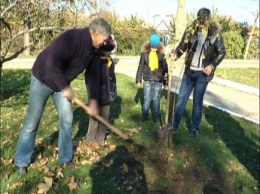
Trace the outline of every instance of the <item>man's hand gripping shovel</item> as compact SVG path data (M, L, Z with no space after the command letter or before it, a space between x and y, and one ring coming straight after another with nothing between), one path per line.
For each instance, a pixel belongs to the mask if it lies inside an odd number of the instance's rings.
M109 123L102 117L98 115L93 113L92 109L86 105L80 100L76 97L75 96L72 98L72 102L74 102L84 109L86 112L88 114L93 117L98 121L104 125L117 135L124 140L128 140L130 138L125 134L123 133L115 127Z

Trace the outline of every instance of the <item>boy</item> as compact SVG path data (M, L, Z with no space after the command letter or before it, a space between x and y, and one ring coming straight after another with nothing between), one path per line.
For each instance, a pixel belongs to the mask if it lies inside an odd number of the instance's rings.
M114 70L115 70L115 66L112 59L110 55L112 50L115 48L115 43L111 35L103 45L104 46L99 47L102 53L99 61L100 71L100 82L101 86L100 88L98 102L98 114L108 121L109 118L110 104L116 97L117 92L116 89L116 78ZM100 123L92 117L90 117L89 122L87 137L87 142L90 146L90 147L95 149L100 147L108 147L105 143L106 131L107 131L106 127L102 124ZM89 96L91 92L89 89L89 84L87 88L88 90L88 94Z
M138 87L140 87L143 79L144 97L144 101L142 113L142 122L144 122L148 119L150 104L153 100L153 121L156 123L161 123L160 104L161 93L163 84L165 85L167 81L168 77L168 66L165 57L163 44L160 41L160 37L156 34L152 34L148 42L144 43L141 48L141 54L138 68L136 76L136 82Z

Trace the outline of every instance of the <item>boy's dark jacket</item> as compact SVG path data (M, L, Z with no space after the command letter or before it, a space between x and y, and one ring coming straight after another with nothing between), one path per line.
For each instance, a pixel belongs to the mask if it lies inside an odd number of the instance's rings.
M164 52L165 49L162 43L161 43L159 48L156 53L157 53L158 59L159 60L158 62L159 68L153 71L152 72L149 66L149 57L150 49L149 42L147 42L143 44L141 48L141 54L139 62L139 64L136 76L136 83L142 83L142 80L147 81L153 81L166 82L165 77L167 77L168 71L168 66L166 61Z
M109 57L112 62L112 63L109 68L108 65L108 60L106 59L102 59L101 56L97 62L97 63L99 63L94 65L99 66L100 70L99 80L100 86L101 87L98 87L96 83L94 82L87 83L87 80L86 83L87 85L88 95L91 95L92 91L91 92L90 88L97 87L99 88L99 93L98 102L99 105L105 105L110 103L116 98L117 92L116 80L115 71L115 65L111 57L109 55Z
M88 82L95 82L98 86L99 78L99 69L93 61L99 54L93 46L93 44L90 33L88 27L83 29L74 29L66 31L62 34L56 39L45 49L40 53L36 60L32 69L32 73L37 79L51 88L56 91L60 91L71 84L69 83L74 79L81 73L85 70ZM95 87L91 88L92 94L91 98L97 99L99 95L99 88Z

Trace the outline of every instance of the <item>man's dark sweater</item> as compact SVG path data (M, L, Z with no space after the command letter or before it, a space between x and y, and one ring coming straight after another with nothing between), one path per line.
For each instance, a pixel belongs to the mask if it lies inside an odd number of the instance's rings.
M95 86L99 86L99 69L97 63L92 60L97 58L99 54L98 53L93 46L91 37L88 27L83 29L74 29L66 31L62 34L56 39L45 49L40 53L36 60L32 69L32 73L37 79L51 88L56 91L60 91L71 84L69 83L76 78L80 73L86 70L87 81L96 84L90 84L91 98L98 99L98 92L99 88Z

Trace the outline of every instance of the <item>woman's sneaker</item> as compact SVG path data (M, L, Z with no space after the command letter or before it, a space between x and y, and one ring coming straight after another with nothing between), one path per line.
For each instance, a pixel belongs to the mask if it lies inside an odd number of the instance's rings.
M188 134L188 137L191 138L195 138L196 136L199 132L197 129L191 129Z

